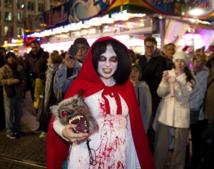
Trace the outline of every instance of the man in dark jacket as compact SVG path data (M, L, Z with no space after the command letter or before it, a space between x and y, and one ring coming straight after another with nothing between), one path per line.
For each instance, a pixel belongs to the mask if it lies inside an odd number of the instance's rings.
M157 42L155 38L150 36L145 38L144 41L145 54L141 57L139 61L139 65L141 66L142 72L142 76L141 80L145 81L148 85L152 96L152 114L148 131L148 135L149 141L151 145L151 148L153 148L154 138L154 133L152 129L152 126L156 111L157 108L160 101L160 97L158 96L156 91L161 80L163 71L166 70L166 62L165 58L160 55L160 52L156 52L160 49L157 49Z
M34 94L35 88L35 80L37 79L41 79L44 83L46 68L47 70L47 66L46 64L48 56L48 53L46 52L41 48L39 43L35 41L31 43L31 48L32 48L30 52L26 58L27 71L28 75L28 89L30 89L32 96L33 101L35 98L34 99L35 92Z
M24 75L23 68L21 65L17 64L17 59L15 54L11 52L8 52L6 56L6 64L2 67L0 69L0 82L3 86L4 106L5 113L6 133L7 137L11 139L15 139L15 138L20 136L21 132L20 120L22 112L22 108L21 106L23 95L24 88L25 84L25 79Z
M6 129L5 128L5 114L4 110L3 97L3 86L0 82L0 130ZM0 68L4 66L5 62L6 51L5 48L1 47L0 48Z

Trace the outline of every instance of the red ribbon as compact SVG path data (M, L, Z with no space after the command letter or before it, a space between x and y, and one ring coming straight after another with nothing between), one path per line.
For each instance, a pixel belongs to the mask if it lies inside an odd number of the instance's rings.
M109 102L106 96L109 95L110 97L114 97L116 101L117 107L117 114L122 114L122 108L119 94L117 94L119 93L115 91L113 87L112 89L111 87L109 88L105 88L102 93L102 96L104 100L105 104L105 106L106 114L110 114L110 107Z

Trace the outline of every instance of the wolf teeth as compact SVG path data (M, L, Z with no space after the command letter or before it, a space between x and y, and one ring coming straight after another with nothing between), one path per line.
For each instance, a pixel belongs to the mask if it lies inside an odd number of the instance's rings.
M72 122L74 120L82 120L80 119L84 117L82 116L74 116L76 117L72 118Z

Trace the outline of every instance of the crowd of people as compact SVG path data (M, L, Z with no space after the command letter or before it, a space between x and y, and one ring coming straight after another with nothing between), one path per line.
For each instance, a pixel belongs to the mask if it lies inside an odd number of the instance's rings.
M23 57L18 57L12 52L6 52L5 48L0 48L0 109L1 130L5 129L6 135L9 139L15 139L22 135L20 120L22 113L21 103L25 97L26 91L30 91L34 108L40 125L38 129L39 137L47 137L47 169L111 168L144 169L165 169L169 153L173 153L168 168L175 169L204 169L208 166L213 166L207 154L213 153L212 143L206 140L214 140L214 115L212 107L213 100L214 64L214 51L210 50L208 56L203 48L187 53L184 49L179 51L174 43L165 44L162 50L158 48L156 39L150 36L144 39L145 55L136 54L119 41L111 37L103 37L98 39L90 46L85 38L77 38L66 52L55 51L48 53L43 50L38 42L32 42L31 51ZM57 111L63 114L63 118L73 118L74 106L78 106L78 102L72 103L80 93L84 103L87 107L85 111L91 114L90 118L84 115L84 123L88 130L81 130L82 124L74 123L69 119L66 124L62 122L61 116L52 113L52 106L59 105ZM91 118L96 122L97 128L92 130L90 126Z

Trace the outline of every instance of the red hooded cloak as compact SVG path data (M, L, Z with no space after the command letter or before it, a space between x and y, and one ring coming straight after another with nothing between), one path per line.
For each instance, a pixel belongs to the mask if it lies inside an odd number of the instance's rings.
M109 89L119 93L125 100L128 106L131 125L131 129L136 150L139 161L142 169L155 169L154 160L153 162L152 154L149 147L146 135L144 130L143 123L141 119L141 115L135 93L132 83L128 80L127 82L121 85L115 85ZM100 79L92 63L92 51L93 45L89 50L88 55L85 60L79 75L75 81L74 80L65 97L66 98L76 95L82 89L85 97L86 97L103 89L110 88L106 86ZM67 159L68 151L70 144L65 141L59 136L55 132L53 128L53 116L50 121L48 130L47 147L47 165L48 169L61 169L63 161ZM122 43L111 37L104 37L99 39L94 43L102 41L113 40ZM128 53L128 48L127 51Z

